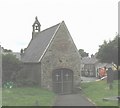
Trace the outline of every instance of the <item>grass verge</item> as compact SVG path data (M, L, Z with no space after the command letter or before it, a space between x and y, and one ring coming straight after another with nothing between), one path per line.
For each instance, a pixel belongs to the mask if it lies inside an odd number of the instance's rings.
M118 101L113 100L115 101L103 101L103 98L106 98L114 96L118 96L118 81L114 81L113 84L113 88L114 89L110 90L108 84L107 85L106 80L102 80L102 81L91 82L87 83L82 83L81 86L83 90L84 94L85 95L89 98L98 106L118 106Z
M9 89L3 88L2 91L2 106L52 106L55 100L55 96L56 97L54 93L50 91L44 89L38 88L13 88Z

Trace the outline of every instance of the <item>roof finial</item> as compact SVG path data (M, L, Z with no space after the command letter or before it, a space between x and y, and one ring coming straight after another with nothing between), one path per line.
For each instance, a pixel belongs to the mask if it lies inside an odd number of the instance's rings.
M38 20L37 16L36 15L35 19Z

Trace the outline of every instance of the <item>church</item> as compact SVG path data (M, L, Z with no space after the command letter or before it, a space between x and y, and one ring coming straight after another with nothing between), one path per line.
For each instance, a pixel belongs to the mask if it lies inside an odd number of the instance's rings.
M25 50L22 50L21 53L21 59L24 64L24 68L23 71L29 73L24 77L36 82L37 85L43 88L54 91L55 93L62 94L72 93L77 86L80 86L80 75L81 77L80 69L81 59L80 55L70 34L64 21L46 29L41 31L41 25L36 16L35 21L32 26L33 28L31 41L30 42Z

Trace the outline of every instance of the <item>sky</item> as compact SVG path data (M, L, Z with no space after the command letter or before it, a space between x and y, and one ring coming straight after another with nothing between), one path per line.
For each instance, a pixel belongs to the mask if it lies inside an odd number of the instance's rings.
M98 51L99 47L99 45L103 44L103 41L106 40L108 41L113 39L116 35L116 32L118 32L118 1L120 0L0 0L0 42L1 46L7 49L10 49L14 52L20 52L21 47L22 48L26 48L32 37L32 25L35 21L35 17L37 16L39 21L41 24L41 30L43 30L59 23L63 21L64 20L78 50L79 49L84 49L84 51L90 54L94 54Z

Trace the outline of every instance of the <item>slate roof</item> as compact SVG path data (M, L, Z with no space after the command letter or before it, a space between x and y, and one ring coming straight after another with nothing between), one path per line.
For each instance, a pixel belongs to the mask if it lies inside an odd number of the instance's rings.
M97 59L93 57L93 58L88 57L84 57L83 59L82 57L82 61L81 59L82 64L95 64L97 61Z
M32 38L28 46L23 54L21 58L22 62L25 62L23 63L28 62L36 63L40 62L41 58L45 52L51 41L51 40L59 27L60 23L56 25L44 30L37 34L37 35L33 40Z

